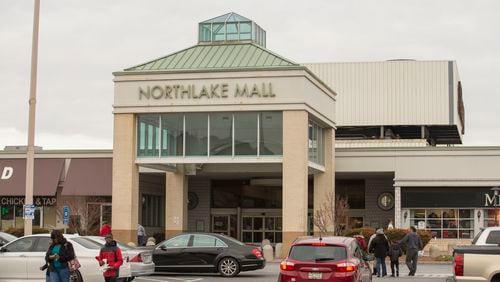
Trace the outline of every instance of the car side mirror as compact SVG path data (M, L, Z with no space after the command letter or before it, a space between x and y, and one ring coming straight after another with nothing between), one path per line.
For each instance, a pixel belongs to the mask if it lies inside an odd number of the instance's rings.
M160 249L164 251L168 250L167 249L163 244L161 247L160 245Z
M363 256L363 260L368 261L374 261L375 259L374 255L370 254L366 254Z

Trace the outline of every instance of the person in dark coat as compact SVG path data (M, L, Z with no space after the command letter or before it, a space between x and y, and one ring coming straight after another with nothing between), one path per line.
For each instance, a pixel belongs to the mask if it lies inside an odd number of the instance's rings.
M406 244L407 248L406 257L406 262L407 266L410 271L408 275L410 276L414 276L417 269L418 254L419 250L423 250L423 244L420 236L418 235L414 226L410 226L410 232L402 240L397 243L402 244Z
M384 234L383 229L377 229L375 238L372 241L370 245L370 252L374 253L375 258L376 256L376 261L377 277L383 277L387 275L387 271L385 263L385 258L387 255L389 248L388 240Z
M48 267L49 276L50 282L69 282L70 273L68 267L68 262L74 259L75 255L74 250L72 244L65 239L62 234L60 230L53 230L51 234L52 243L46 253L45 260Z
M399 244L395 241L392 241L391 245L389 249L388 255L390 259L391 265L391 273L392 273L391 277L395 277L395 276L399 277L399 259L402 255L403 254L402 249ZM396 273L395 271L396 268Z
M99 256L95 257L98 261L100 266L107 264L107 270L103 273L105 281L115 282L118 281L119 271L120 266L123 264L123 259L121 251L119 247L117 247L117 243L113 239L113 235L109 232L105 237L106 243L100 250Z

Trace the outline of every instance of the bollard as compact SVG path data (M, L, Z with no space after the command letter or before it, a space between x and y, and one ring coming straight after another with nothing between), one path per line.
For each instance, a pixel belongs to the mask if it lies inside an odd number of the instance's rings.
M282 259L282 250L283 246L282 243L277 243L275 246L275 259Z
M263 255L267 262L273 261L273 249L271 245L265 245L263 248Z

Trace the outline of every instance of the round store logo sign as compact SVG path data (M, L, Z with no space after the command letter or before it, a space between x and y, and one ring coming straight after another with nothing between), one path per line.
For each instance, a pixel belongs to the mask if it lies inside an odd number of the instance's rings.
M12 167L4 167L2 171L0 179L2 180L6 180L11 178L13 175L13 173L14 171Z
M394 206L394 197L391 193L387 192L383 193L381 193L378 198L378 206L383 210L389 210L393 208Z

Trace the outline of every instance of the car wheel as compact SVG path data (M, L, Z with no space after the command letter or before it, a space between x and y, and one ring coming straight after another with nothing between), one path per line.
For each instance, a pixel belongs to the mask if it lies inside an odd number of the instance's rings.
M82 282L84 281L82 276L80 272L78 271L80 270L75 270L77 271L74 271L70 273L70 277L69 281L72 282Z
M222 259L221 259L219 263L218 270L222 277L233 277L237 275L240 271L240 268L238 263L237 260L231 257L226 257Z

